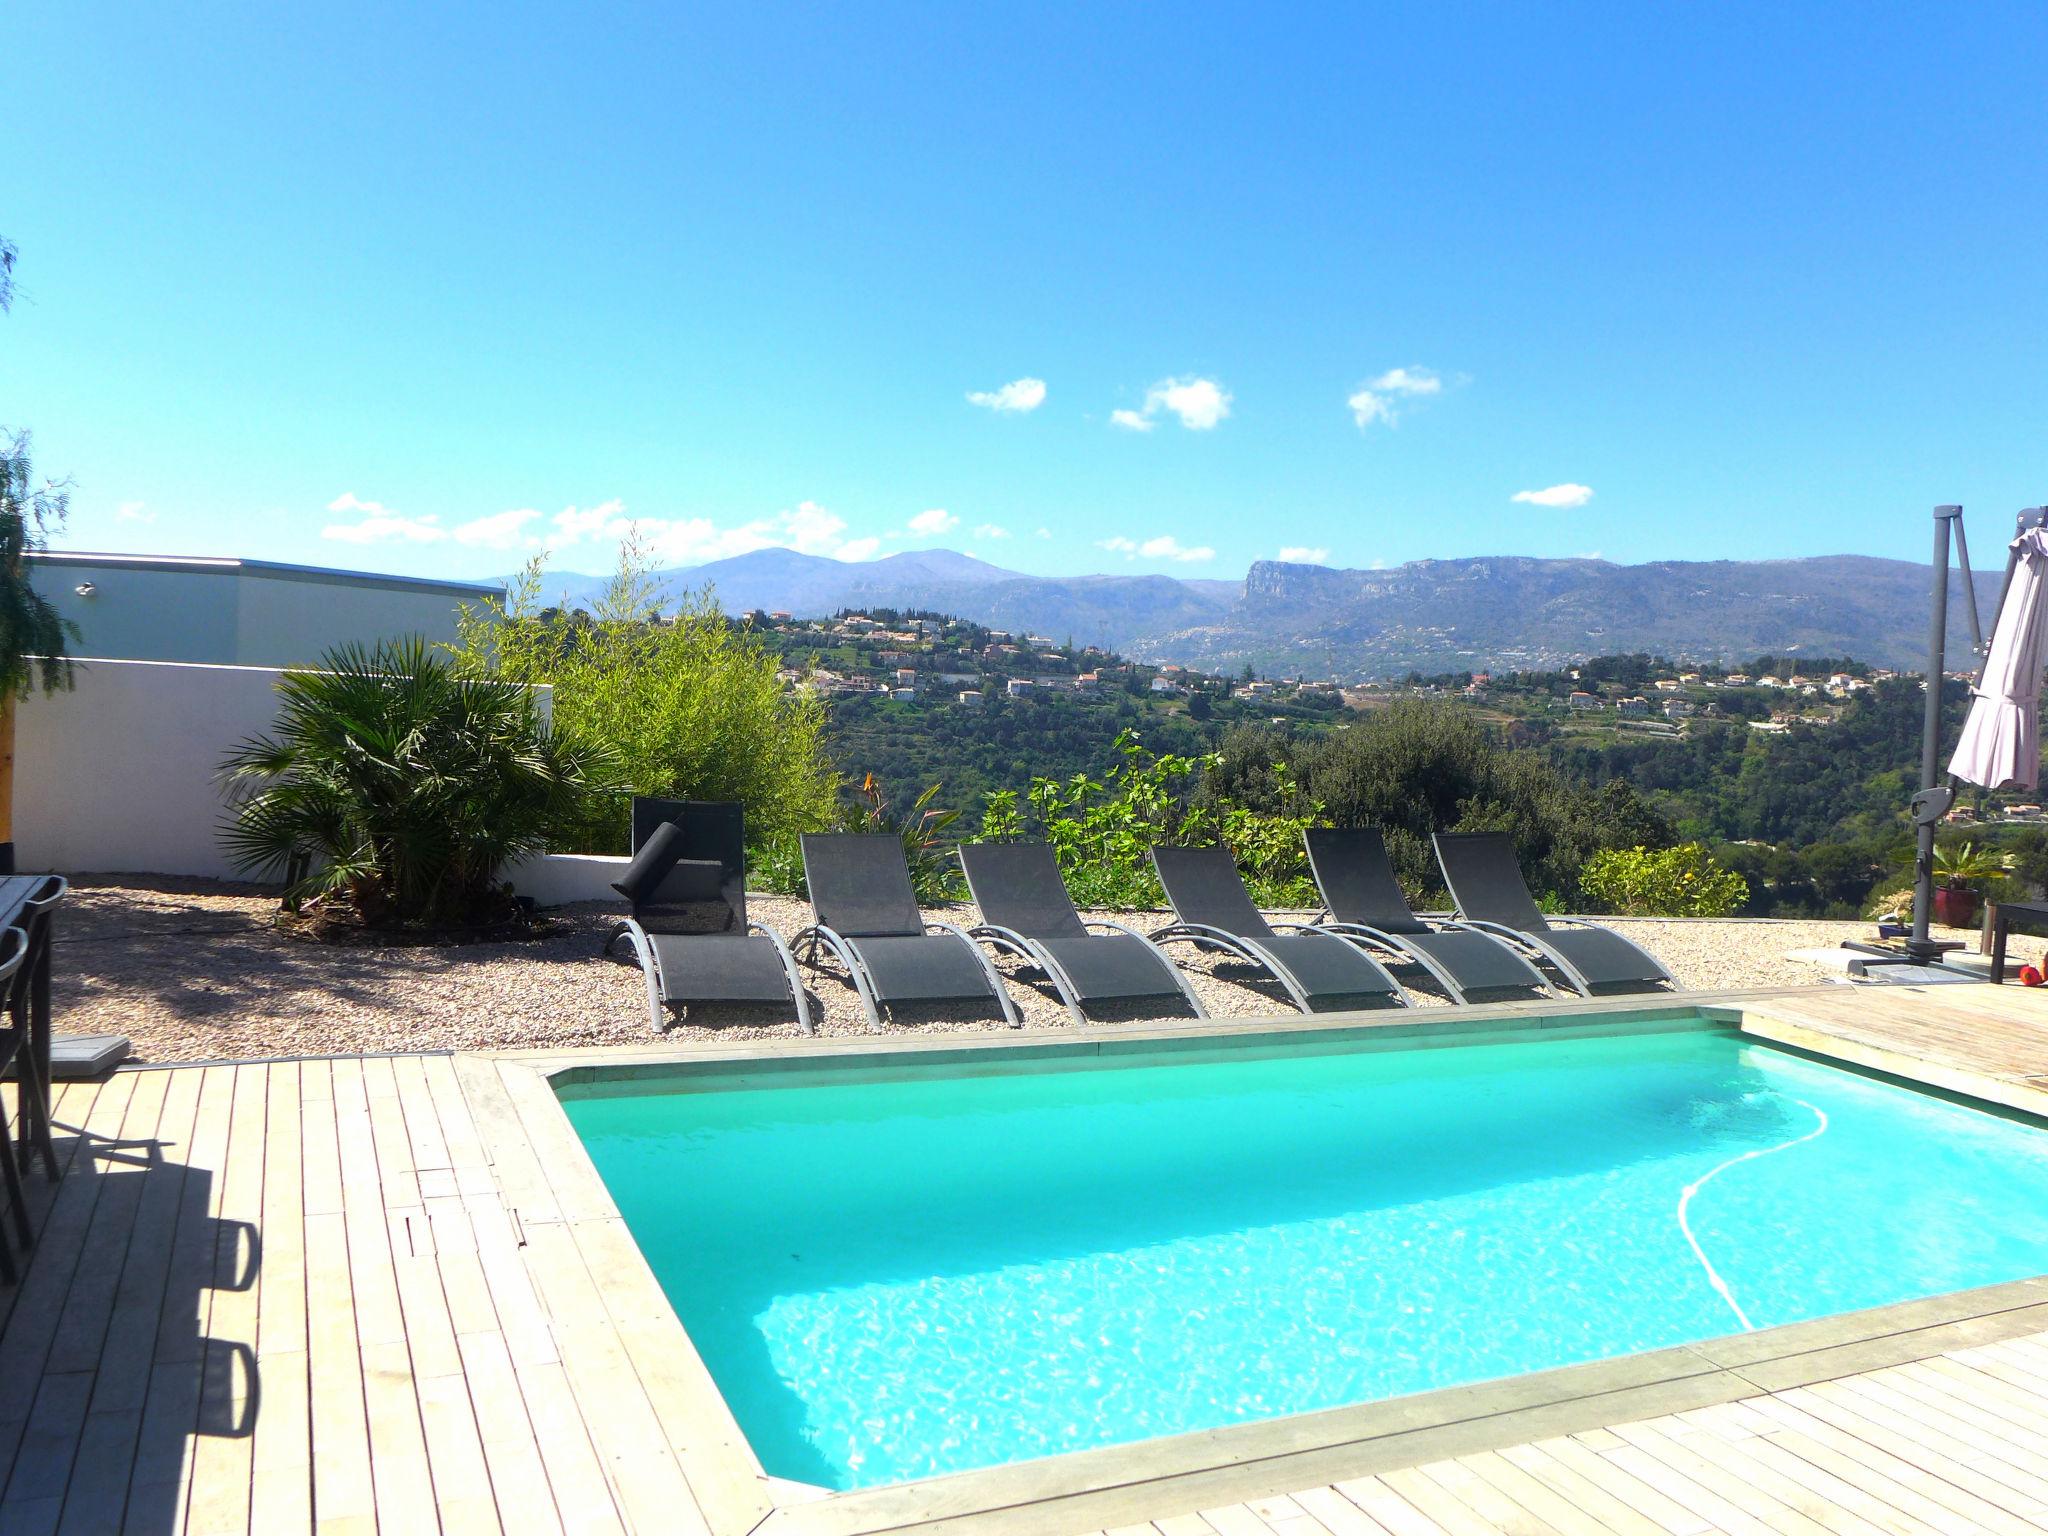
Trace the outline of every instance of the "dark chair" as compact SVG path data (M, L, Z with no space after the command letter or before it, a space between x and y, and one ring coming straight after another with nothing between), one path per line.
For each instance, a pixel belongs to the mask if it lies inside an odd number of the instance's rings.
M1428 922L1415 914L1397 880L1380 831L1369 828L1309 828L1304 834L1311 869L1326 908L1318 927L1375 946L1394 963L1422 968L1455 1003L1469 1002L1475 994L1554 992L1542 972L1502 939L1454 921Z
M1387 1005L1406 1006L1411 1002L1402 986L1361 946L1335 933L1298 923L1269 923L1252 902L1227 848L1199 848L1153 847L1150 855L1176 920L1151 936L1158 942L1183 941L1224 952L1264 968L1280 983L1303 1014L1313 1012L1313 1000L1331 998L1374 998Z
M881 1027L881 1009L897 1003L970 999L995 1001L1012 1027L1021 1026L1021 1018L993 965L967 932L956 924L925 919L917 903L900 839L889 833L804 834L800 845L814 920L794 941L814 964L819 946L831 951L848 973L871 1024Z
M743 811L739 804L635 798L632 810L633 861L614 887L631 902L631 913L607 939L604 952L609 956L620 938L629 938L646 979L652 1023L659 1031L671 1014L698 1003L792 1005L804 1031L815 1032L802 980L789 947L775 931L749 919L746 908Z
M51 1131L51 1084L49 1076L52 1044L51 995L54 910L68 892L68 881L59 875L48 875L23 905L17 919L27 938L27 952L18 1005L27 1029L16 1073L22 1097L18 1133L22 1169L30 1168L37 1153L43 1157L47 1177L54 1183L61 1176Z
M0 930L0 1022L0 1072L15 1069L18 1113L26 1132L32 1094L32 1071L28 1063L30 1036L26 995L31 986L30 946L27 932L19 926ZM34 1236L13 1135L0 1124L0 1174L13 1223L24 1254L32 1247ZM4 1230L0 1228L0 1279L11 1286L19 1280L19 1272Z
M1676 987L1675 977L1654 956L1610 929L1579 919L1547 917L1534 902L1519 865L1511 836L1501 832L1436 833L1434 849L1461 922L1501 937L1543 957L1582 995Z
M1185 1004L1198 1019L1208 1017L1187 979L1157 945L1129 927L1108 921L1085 922L1076 910L1057 867L1051 846L1044 843L979 843L960 846L958 855L983 921L971 935L1028 959L1045 973L1059 993L1076 1025L1085 1023L1085 1005L1090 1002L1170 997Z

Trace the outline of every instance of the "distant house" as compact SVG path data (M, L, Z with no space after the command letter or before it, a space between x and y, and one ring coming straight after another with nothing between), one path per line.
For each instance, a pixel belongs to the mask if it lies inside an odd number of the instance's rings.
M913 701L918 694L914 687L905 686L890 690L890 698L899 701Z
M1082 690L1092 690L1100 684L1100 674L1095 671L1088 671L1078 675L1074 680L1075 688Z
M1620 701L1619 712L1623 717L1644 717L1649 714L1650 706L1647 698L1640 696L1631 696Z
M877 628L875 621L863 615L850 615L840 621L839 627L846 632L858 634L867 633Z
M1569 707L1574 710L1599 710L1603 705L1598 696L1584 691L1575 691L1570 694L1568 701Z
M1163 675L1152 679L1149 686L1152 693L1162 695L1171 695L1178 694L1181 690L1179 685L1171 679Z
M1264 681L1253 681L1243 685L1243 692L1249 696L1262 697L1273 694L1275 690L1273 683Z
M984 701L984 694L978 690L965 690L958 693L957 700L961 706L974 709L982 708Z
M1693 704L1688 700L1679 698L1665 700L1661 708L1667 719L1678 719L1690 716L1694 710Z
M1019 697L1028 696L1033 690L1033 683L1030 679L1014 678L1008 680L1005 685L1006 694L1011 697Z
M1653 685L1656 690L1669 693L1679 691L1683 686L1682 682L1675 678L1661 678L1655 680Z
M1747 674L1736 672L1727 674L1722 681L1728 686L1735 687L1748 686L1752 680Z
M1971 824L1976 822L1976 812L1969 806L1959 806L1946 813L1943 819L1947 824L1958 825Z
M896 684L900 687L911 687L915 685L917 675L914 668L904 667L898 667L894 675Z
M773 621L779 623L788 622L793 619L793 614L788 611L777 610L770 613L769 618Z

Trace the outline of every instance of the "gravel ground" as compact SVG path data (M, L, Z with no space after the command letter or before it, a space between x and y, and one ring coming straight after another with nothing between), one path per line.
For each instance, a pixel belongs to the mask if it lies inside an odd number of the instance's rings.
M559 932L538 941L442 947L334 946L286 936L272 928L275 896L247 886L123 877L119 882L79 882L59 915L56 1004L58 1029L79 1033L118 1032L132 1037L138 1058L157 1061L553 1045L643 1043L653 1038L638 968L598 957L614 911L594 905L558 909ZM1688 989L1809 984L1827 973L1783 957L1792 949L1833 946L1872 930L1855 922L1621 921L1612 924L1660 956ZM1200 958L1187 946L1175 946L1208 1010L1216 1017L1272 1016L1292 1011L1280 989L1240 964ZM794 1036L794 1021L769 1009L701 1009L666 1033L673 1040ZM840 971L804 968L822 1033L869 1033L853 990ZM1069 1021L1052 988L1017 961L998 961L1029 1027L1061 1027ZM976 1018L951 1004L896 1014L887 1033L1003 1029L995 1008ZM790 937L809 920L804 903L750 896L751 915ZM1130 925L1146 932L1165 919L1153 914L1124 915ZM1442 999L1417 987L1416 1002L1441 1005ZM971 925L971 906L944 915ZM1108 1019L1155 1016L1143 1006Z

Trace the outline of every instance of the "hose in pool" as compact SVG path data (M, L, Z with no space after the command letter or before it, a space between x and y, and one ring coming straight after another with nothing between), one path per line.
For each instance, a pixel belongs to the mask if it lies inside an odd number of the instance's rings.
M1690 1227L1688 1210L1693 1197L1709 1182L1723 1172L1740 1164L1781 1152L1819 1137L1828 1129L1829 1122L1826 1113L1805 1100L1792 1101L1811 1112L1818 1122L1813 1130L1771 1147L1747 1151L1724 1161L1682 1189L1676 1208L1677 1221L1683 1234L1714 1289L1728 1305L1745 1331L1755 1331L1755 1326L1734 1295L1732 1289L1710 1261Z

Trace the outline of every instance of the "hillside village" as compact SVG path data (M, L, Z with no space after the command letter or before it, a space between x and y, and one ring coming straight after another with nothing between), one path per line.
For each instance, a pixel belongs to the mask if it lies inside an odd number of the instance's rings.
M758 612L748 617L753 630L784 659L783 678L791 686L812 688L828 696L850 696L969 709L980 709L997 696L1015 700L1043 694L1105 699L1124 697L1189 702L1198 719L1222 699L1331 712L1344 703L1336 683L1225 677L1176 664L1136 662L1097 645L1076 646L1045 635L1013 633L947 615L878 609L803 620L785 612Z

